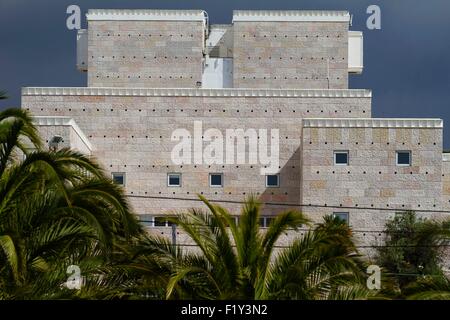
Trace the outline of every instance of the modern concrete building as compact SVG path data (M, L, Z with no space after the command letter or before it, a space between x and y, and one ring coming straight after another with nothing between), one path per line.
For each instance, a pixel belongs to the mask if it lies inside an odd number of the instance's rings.
M135 210L149 226L166 234L164 215L198 206L196 194L202 194L208 199L224 201L222 205L239 214L240 202L250 194L256 194L265 203L263 223L268 224L272 216L289 207L300 209L318 222L324 214L335 214L346 220L358 233L359 240L369 244L379 240L386 219L403 210L418 210L428 217L439 217L438 211L450 209L450 158L442 154L443 122L439 119L371 119L371 90L348 89L348 77L363 72L363 32L350 31L350 13L343 11L234 11L232 25L211 25L206 12L195 10L88 10L88 30L80 30L77 38L78 68L88 74L88 86L81 88L22 88L22 108L32 111L44 139L51 144L57 136L62 138L59 146L70 146L97 158L117 182L123 184Z

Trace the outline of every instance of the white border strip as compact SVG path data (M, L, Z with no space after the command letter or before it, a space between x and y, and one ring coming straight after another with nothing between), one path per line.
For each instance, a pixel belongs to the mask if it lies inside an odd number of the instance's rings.
M310 11L306 10L302 11L258 11L236 10L233 13L233 22L246 21L264 21L275 22L279 21L306 22L350 22L350 15L348 11Z
M88 21L118 21L122 20L127 21L205 21L207 16L205 11L201 10L143 10L99 9L90 9L86 15Z
M310 128L382 128L443 128L443 119L411 118L310 118L308 119L303 119L303 127Z
M327 98L372 98L372 91L364 89L239 89L235 88L213 89L181 88L109 88L103 87L99 88L93 87L24 87L22 90L22 96L145 96L177 96L200 97L280 97Z
M33 116L33 122L38 126L71 126L92 153L93 147L92 145L86 136L76 123L74 119L70 117L58 116Z
M445 162L450 162L450 153L443 153L442 156L442 161Z

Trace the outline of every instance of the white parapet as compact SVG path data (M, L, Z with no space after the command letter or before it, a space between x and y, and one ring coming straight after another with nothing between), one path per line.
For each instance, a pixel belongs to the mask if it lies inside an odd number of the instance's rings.
M201 10L166 10L128 9L90 9L86 15L88 21L96 20L99 21L112 21L116 20L135 21L203 21L206 23L207 19L207 15L205 11Z
M170 96L215 97L275 97L298 98L372 98L372 91L365 89L255 89L233 88L212 89L204 88L118 88L96 87L22 87L22 96L145 96Z
M233 10L233 22L246 21L246 22L253 21L285 22L287 21L296 22L350 22L350 15L348 11L333 11L311 10L290 10L286 11L278 10L274 11L270 10Z
M309 118L302 120L303 124L303 127L331 128L434 128L443 129L443 119L414 118Z
M70 117L60 116L33 116L33 121L36 126L68 126L72 128L81 141L87 148L91 152L93 151L93 147L86 135L83 132L76 123L74 119Z

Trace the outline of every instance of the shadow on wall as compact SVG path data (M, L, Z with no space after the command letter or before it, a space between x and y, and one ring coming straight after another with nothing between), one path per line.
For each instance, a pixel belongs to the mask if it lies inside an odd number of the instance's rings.
M302 202L301 189L301 177L302 173L301 171L302 161L301 156L302 154L301 147L299 147L279 171L279 187L266 187L266 188L259 198L261 202L266 203L289 204L293 204L293 206L285 205L264 205L262 212L265 215L276 215L283 211L291 209L301 210L302 208L298 206Z

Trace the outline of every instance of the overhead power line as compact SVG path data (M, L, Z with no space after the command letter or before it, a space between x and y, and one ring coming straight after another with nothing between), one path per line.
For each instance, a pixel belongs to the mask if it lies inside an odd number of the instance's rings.
M361 210L388 211L401 212L412 211L424 213L443 213L450 214L450 210L442 210L420 209L393 208L368 207L352 206L340 206L333 205L303 204L289 203L275 202L261 202L262 205L273 206L299 207L302 208L306 207L315 208L327 208L338 209ZM156 199L157 200L176 200L185 201L202 202L202 200L197 198L172 197L164 196L135 195L134 195L129 194L125 195L130 198ZM209 202L221 203L240 204L244 204L245 201L232 200L210 199Z

